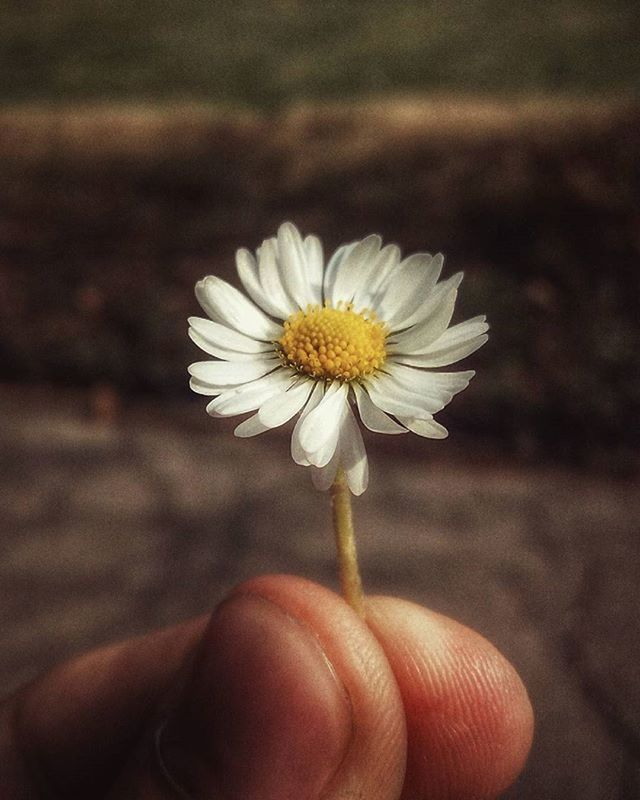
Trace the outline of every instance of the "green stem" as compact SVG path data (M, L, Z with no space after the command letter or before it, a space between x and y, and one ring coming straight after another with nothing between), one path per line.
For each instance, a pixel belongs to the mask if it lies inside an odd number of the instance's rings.
M331 488L333 519L337 550L341 585L344 598L361 617L365 619L364 595L358 565L351 506L351 495L343 469L339 468L334 482Z

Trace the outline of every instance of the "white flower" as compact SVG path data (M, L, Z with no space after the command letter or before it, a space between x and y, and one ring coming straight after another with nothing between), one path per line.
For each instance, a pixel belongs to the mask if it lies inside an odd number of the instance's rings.
M236 255L238 276L250 298L223 280L212 275L196 283L196 297L209 318L190 317L189 337L214 360L200 361L189 366L192 390L215 398L207 404L207 412L216 418L256 412L237 426L235 436L250 437L276 427L299 415L292 434L291 451L295 463L312 467L314 482L319 489L329 489L340 465L344 469L350 490L358 496L368 487L368 463L360 429L353 412L356 406L364 427L379 433L398 434L411 431L425 438L446 438L447 430L432 417L468 384L475 372L437 372L433 369L455 363L486 343L488 326L482 315L449 328L462 272L438 283L444 257L420 253L402 259L397 245L384 245L376 234L338 249L325 267L321 244L317 236L302 237L294 225L285 222L275 238L265 240L254 256L243 248Z

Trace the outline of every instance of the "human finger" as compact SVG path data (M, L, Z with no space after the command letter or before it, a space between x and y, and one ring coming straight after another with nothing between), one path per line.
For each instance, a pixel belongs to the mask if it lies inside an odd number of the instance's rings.
M405 768L405 733L402 706L396 683L379 643L356 613L336 594L316 584L291 576L266 576L242 584L216 609L207 628L180 698L168 717L162 741L162 758L172 783L187 797L256 800L343 799L347 797L365 797L369 800L398 800ZM133 763L121 785L140 785L140 796L151 797L156 782L142 758Z
M48 796L173 800L177 797L276 800L359 797L369 800L398 800L406 765L404 717L397 685L381 648L368 627L342 599L326 589L298 578L272 575L242 584L219 606L207 623L203 619L93 652L58 667L4 704L4 742L0 747L0 785L3 795L21 800Z
M0 703L0 796L17 800L56 796L71 798L103 797L122 769L152 716L174 686L186 655L193 650L207 623L208 615L173 627L90 651L58 666Z
M367 621L382 646L396 678L402 698L407 730L407 767L402 800L485 800L496 797L511 784L522 768L531 745L533 726L533 714L525 688L513 667L487 640L467 627L415 604L395 598L377 597L368 600Z

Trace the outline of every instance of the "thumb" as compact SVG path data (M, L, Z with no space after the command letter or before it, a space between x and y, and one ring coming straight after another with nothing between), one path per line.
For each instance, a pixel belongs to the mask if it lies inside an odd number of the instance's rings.
M301 579L280 576L256 579L237 588L214 612L186 675L181 691L161 723L156 754L140 751L123 774L109 797L155 797L223 798L227 800L311 800L355 796L376 800L392 800L400 795L405 765L405 726L402 705L395 679L379 644L358 616L335 594Z

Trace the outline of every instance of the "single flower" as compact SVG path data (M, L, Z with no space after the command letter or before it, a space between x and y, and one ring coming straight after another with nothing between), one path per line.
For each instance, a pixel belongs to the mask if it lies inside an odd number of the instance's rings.
M250 437L279 426L299 415L292 433L291 452L295 463L311 467L315 486L324 490L331 486L341 466L351 491L359 496L368 484L368 462L360 429L353 412L356 407L364 427L377 433L400 434L410 431L427 438L445 438L448 432L433 416L467 385L475 372L438 372L433 370L457 362L486 343L488 326L483 315L449 327L462 272L439 282L444 257L421 253L402 259L397 245L384 245L377 234L339 248L325 266L320 240L314 235L303 239L294 224L283 223L276 237L265 240L254 256L243 248L236 255L238 274L248 296L216 276L208 276L196 284L196 297L209 318L190 317L189 337L214 360L199 361L189 366L193 391L215 398L207 404L207 412L216 418L255 412L234 429L237 437Z

